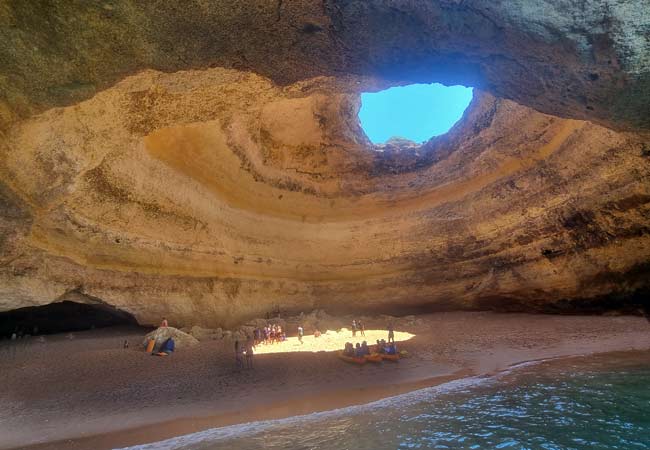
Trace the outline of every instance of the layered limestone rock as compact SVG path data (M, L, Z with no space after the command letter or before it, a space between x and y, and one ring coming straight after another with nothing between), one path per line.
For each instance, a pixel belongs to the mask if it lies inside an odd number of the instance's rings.
M0 310L36 305L74 296L107 303L133 314L141 323L157 323L163 315L177 325L232 326L275 310L298 312L321 308L328 311L403 312L420 308L522 307L529 310L560 308L564 299L589 299L628 294L648 287L650 252L650 142L639 133L613 131L590 122L554 117L479 91L464 117L450 132L419 147L391 145L378 149L370 144L358 125L359 89L384 83L380 79L347 76L310 78L286 86L249 71L217 68L167 74L152 70L140 72L78 104L48 110L13 124L5 133L0 152Z
M649 41L650 11L646 0L588 0L577 2L558 0L469 1L449 0L429 1L407 0L304 0L138 1L130 0L82 1L22 1L0 0L0 130L6 130L10 123L53 106L69 105L89 97L131 74L151 68L168 72L221 66L258 73L284 85L319 76L376 76L385 84L437 81L468 84L548 114L589 120L620 130L650 130L650 45Z

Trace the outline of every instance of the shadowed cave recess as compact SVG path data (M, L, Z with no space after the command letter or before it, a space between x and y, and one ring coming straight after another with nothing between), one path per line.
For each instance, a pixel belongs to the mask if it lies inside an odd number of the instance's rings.
M1 17L13 25L0 31L15 51L0 47L0 146L0 311L16 320L23 308L49 304L77 286L121 313L104 319L156 325L164 315L179 325L234 326L264 315L276 305L287 314L313 310L405 313L415 311L491 309L560 313L640 312L647 304L650 252L649 69L647 65L647 23L617 2L586 2L577 13L563 2L535 2L505 3L348 1L315 2L234 2L177 8L166 2L117 2L109 9L87 3L61 4L44 12L33 2L5 2ZM375 146L364 133L358 117L362 94L415 83L474 86L473 100L449 131L418 144L397 139ZM74 318L98 313L83 306L53 304L49 312L71 326ZM44 35L58 45L38 47Z
M0 312L0 338L10 338L14 333L18 337L29 335L33 336L86 330L116 326L137 326L137 322L132 315L106 305L95 305L78 303L70 301L64 301L42 306L20 308L10 311Z

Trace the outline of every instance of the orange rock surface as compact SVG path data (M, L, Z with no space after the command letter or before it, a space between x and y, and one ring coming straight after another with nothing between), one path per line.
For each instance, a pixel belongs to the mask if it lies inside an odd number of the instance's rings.
M178 325L230 326L275 309L297 312L321 307L329 311L402 312L424 309L487 308L560 311L586 304L597 308L646 288L650 266L650 163L644 134L614 131L589 122L550 116L477 90L464 118L447 134L417 147L372 146L358 125L359 87L372 84L373 79L318 77L284 86L248 71L214 68L165 74L150 69L133 75L77 104L50 109L14 123L6 132L0 148L0 232L0 311L65 299L107 303L134 314L140 323L157 323L163 315Z

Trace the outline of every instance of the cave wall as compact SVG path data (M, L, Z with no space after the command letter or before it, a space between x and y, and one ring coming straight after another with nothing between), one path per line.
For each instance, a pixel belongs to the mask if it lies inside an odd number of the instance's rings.
M279 307L285 312L313 309L398 312L418 308L481 308L515 304L532 311L570 299L625 295L647 287L650 269L650 173L649 142L642 134L615 131L590 122L554 117L478 90L464 118L447 134L416 148L388 147L377 153L358 125L359 88L377 83L375 78L316 77L286 85L245 70L214 68L170 73L146 69L75 105L52 108L14 124L5 134L0 153L0 168L3 239L0 244L0 310L45 304L75 291L133 314L141 324L156 324L163 315L179 324L232 325Z
M288 312L312 309L401 312L421 308L496 308L550 311L586 305L593 309L647 293L649 276L650 10L644 1L496 1L324 0L264 1L0 0L0 311L45 304L75 295L81 302L102 301L133 314L142 323L156 324L163 315L179 324L230 325L279 307ZM476 86L476 97L462 120L449 133L416 148L394 145L375 150L358 126L359 93L405 83L435 81Z

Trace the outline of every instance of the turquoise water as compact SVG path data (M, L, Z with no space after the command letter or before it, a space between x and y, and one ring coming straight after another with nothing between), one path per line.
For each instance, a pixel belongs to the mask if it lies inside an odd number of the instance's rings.
M650 352L561 360L520 367L492 378L470 378L360 406L283 420L260 422L211 430L136 448L141 449L209 450L223 449L471 449L650 449Z

